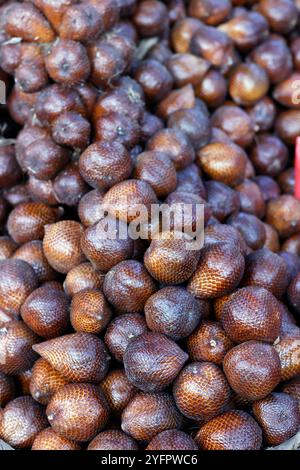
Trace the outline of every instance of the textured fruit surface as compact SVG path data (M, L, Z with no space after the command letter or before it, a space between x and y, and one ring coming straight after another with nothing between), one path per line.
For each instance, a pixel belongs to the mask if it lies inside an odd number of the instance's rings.
M138 446L136 442L130 437L123 432L118 430L108 430L100 433L93 439L89 445L87 450L138 450Z
M224 375L217 365L206 362L196 362L190 364L183 369L174 383L173 393L176 404L181 412L187 417L201 422L209 420L223 412L229 402L230 396L230 388Z
M142 334L129 343L124 354L124 365L126 374L129 380L138 388L144 391L151 392L157 392L162 390L172 383L187 360L188 356L176 343L161 334L152 332Z
M123 369L116 369L109 372L105 378L99 384L103 392L111 410L115 414L119 415L128 404L137 392L137 389L129 381Z
M264 438L269 445L278 445L292 437L299 430L300 422L300 414L297 402L295 398L284 393L272 393L272 394L261 400L255 402L252 407L253 413L255 418L262 428Z
M32 445L31 450L64 450L62 451L69 450L80 450L80 446L74 442L56 433L53 429L49 427L43 430L37 434L34 440Z
M224 307L221 318L222 325L225 331L231 340L237 343L241 343L246 341L253 340L263 341L273 343L279 337L281 324L281 312L279 304L277 300L270 292L263 288L253 286L249 286L238 290L230 296Z
M61 386L65 385L68 381L57 371L44 359L40 357L35 363L32 369L32 373L30 381L30 392L33 398L38 402L44 405L48 404L52 396Z
M137 394L130 402L122 413L122 422L121 427L124 432L139 441L149 441L159 433L165 430L172 429L178 429L182 426L183 420L175 405L174 401L170 395L166 393L142 393Z
M274 347L266 343L255 341L249 341L236 346L227 353L224 359L223 366L224 372L230 385L235 392L242 397L251 400L258 400L266 396L277 386L281 379L280 364L279 356Z
M4 440L14 448L21 449L27 448L31 446L37 434L42 430L47 427L47 420L42 406L36 402L31 397L25 396L16 398L6 405L1 416L1 434Z
M74 333L68 335L62 336L33 346L33 349L45 359L59 372L70 381L79 382L99 382L107 373L109 361L109 356L103 342L94 335L86 333Z
M59 434L73 441L90 441L105 425L109 416L109 407L99 387L89 384L67 384L56 392L47 406L46 412L48 420L54 430Z
M229 411L213 419L200 428L195 439L201 449L208 450L257 450L261 448L262 442L262 433L261 429L254 419L247 413L243 411L233 410L235 411Z
M158 434L151 440L146 449L149 450L196 450L198 449L197 445L193 439L187 434L182 431L177 430L167 430L162 432Z

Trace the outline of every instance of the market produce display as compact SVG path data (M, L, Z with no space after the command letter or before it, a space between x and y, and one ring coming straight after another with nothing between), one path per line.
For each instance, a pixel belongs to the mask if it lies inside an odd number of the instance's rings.
M296 140L300 135L300 0L34 0L28 1L0 0L0 82L8 100L0 109L0 439L15 449L52 450L256 450L283 444L297 434L300 427L300 201L295 195L294 157ZM163 220L150 217L150 208L174 205L193 208L188 217L189 231L174 217L168 235ZM200 219L197 209L201 207L205 245L191 247ZM114 224L113 237L103 237L103 223ZM135 238L128 228L136 225L141 236ZM141 207L149 211L142 218Z

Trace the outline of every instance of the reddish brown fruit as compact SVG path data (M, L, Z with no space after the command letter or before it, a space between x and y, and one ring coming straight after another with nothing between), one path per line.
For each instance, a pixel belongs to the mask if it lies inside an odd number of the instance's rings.
M147 332L147 326L145 320L143 316L137 313L127 313L129 314L124 314L117 317L110 323L107 329L104 340L106 345L111 353L118 362L123 362L123 357L126 349L130 341L131 341L140 335Z
M0 308L13 315L17 315L19 313L21 306L29 294L37 287L38 283L35 272L29 264L21 260L2 260L0 263Z
M223 76L218 70L210 69L202 80L202 81L196 84L195 91L197 98L201 99L206 103L208 107L213 108L217 108L218 106L222 106L224 102L227 95L227 84L226 80Z
M101 273L95 270L90 263L86 262L78 265L70 270L67 275L64 282L63 286L66 294L70 297L79 292L86 289L101 289L103 284L104 278L104 274Z
M220 243L228 243L237 246L242 254L246 255L248 251L248 248L242 236L239 231L235 228L229 225L221 224L216 224L214 225L210 225L205 228L205 246L214 245Z
M212 125L213 126L220 129L225 132L232 141L236 144L242 147L246 147L250 145L254 137L254 123L250 117L243 109L233 105L225 105L220 107L213 113L211 121Z
M188 84L196 85L202 81L209 68L209 63L203 59L195 56L191 54L185 53L187 54L173 54L167 62L167 66L173 77L177 86L181 87Z
M159 116L165 120L167 120L172 114L181 109L189 109L194 107L196 103L196 99L194 90L191 84L184 86L181 88L173 90L158 104L156 112ZM172 127L168 125L167 128Z
M268 224L264 223L266 238L263 248L265 248L275 253L277 253L280 249L280 242L279 237L277 232L273 227Z
M75 331L80 332L99 334L108 324L112 316L111 310L103 294L100 290L92 289L86 289L75 294L72 299L70 314L70 321Z
M297 330L293 330L293 332L285 337L281 338L279 342L275 346L276 351L279 355L281 367L281 380L288 380L300 374L300 333L298 329Z
M220 297L233 291L239 283L243 275L244 269L244 258L240 252L233 245L229 244L222 245L221 243L217 243L206 247L201 250L200 260L198 264L197 269L190 279L188 285L188 290L191 294L203 299L214 298Z
M202 450L259 450L262 445L262 433L261 429L254 419L247 413L243 411L236 410L232 411L229 411L213 419L200 428L195 439Z
M32 202L28 202L17 206L10 214L7 224L9 233L14 240L19 244L23 244L33 240L38 240L43 239L44 233L44 226L48 224L55 223L58 219L62 212L60 209L52 208L44 204Z
M209 320L203 320L200 325L188 338L187 343L188 353L193 361L206 361L214 363L221 366L226 353L233 347L233 343L226 334L219 322L213 322Z
M127 347L124 356L124 366L127 377L132 384L141 390L148 392L160 392L173 382L187 360L188 356L177 344L161 334L149 332L151 333L145 333L132 340Z
M276 115L277 110L275 105L273 101L267 96L260 100L253 106L246 109L252 119L254 123L255 128L259 131L268 131L273 127Z
M90 138L91 126L88 120L79 114L75 112L65 112L58 116L52 123L51 130L53 138L57 144L62 145L68 146L77 149L84 149L88 146Z
M228 186L218 181L210 180L205 183L205 187L207 194L207 201L209 206L212 210L213 215L220 221L224 221L227 217L236 212L240 209L240 201L239 194L234 190Z
M257 420L263 431L263 435L264 439L268 445L276 446L286 441L298 432L300 424L300 413L297 402L295 398L284 393L273 393L262 400L260 400L255 402L252 407L255 419Z
M61 38L79 41L87 41L95 39L104 29L103 20L100 12L92 5L86 4L76 4L68 7L62 17L59 27L59 32Z
M59 389L54 395L47 407L46 414L49 421L54 431L58 433L64 437L73 441L89 441L94 438L97 433L105 426L109 416L109 407L99 387L89 384L67 384Z
M54 338L63 334L66 330L69 323L69 307L67 298L64 292L57 289L52 289L47 286L42 286L31 293L21 307L21 317L30 329L40 336L46 338Z
M248 246L253 250L257 250L263 247L266 240L266 235L265 228L263 222L254 215L243 212L239 212L239 213L231 216L227 221L227 223L235 228L240 232Z
M241 211L252 214L260 218L264 217L265 211L265 203L262 192L259 187L256 183L250 180L245 179L242 183L235 187L235 189L238 193L239 198L240 202L240 207Z
M176 171L173 163L168 154L161 153L156 151L146 151L137 156L135 164L134 177L145 181L151 185L157 196L162 198L167 196L170 193L175 190L177 183Z
M183 423L183 419L176 407L173 398L168 393L138 393L129 403L123 412L122 417L122 422L121 427L123 431L139 441L149 441L161 432L170 429L180 429Z
M278 255L267 249L261 249L247 255L246 259L244 276L241 283L246 286L256 286L263 287L268 290L274 295L279 298L283 295L288 285L289 280L288 275L287 266L284 260Z
M163 33L165 29L168 25L168 13L167 8L165 4L159 1L155 0L144 0L139 3L134 15L133 16L133 21L139 33L143 37L148 37L157 36Z
M35 6L31 3L19 4L15 3L9 12L6 22L6 33L13 37L19 37L28 42L41 42L47 43L52 41L56 38L54 32L48 22Z
M117 369L109 372L107 376L99 384L103 392L111 410L114 414L119 415L125 408L137 392L137 389L131 384L127 378L123 369Z
M91 442L86 450L113 450L117 451L126 450L134 451L138 450L138 446L136 442L130 437L123 432L119 430L106 430L97 435Z
M227 353L224 359L223 368L230 385L235 392L242 397L252 401L261 399L268 395L277 386L281 379L280 370L280 361L279 356L274 347L268 344L256 341L250 341L237 345Z
M0 329L0 357L3 358L0 363L0 372L7 374L17 374L30 368L36 358L36 354L32 351L32 345L38 342L39 338L21 321L11 320L13 321L6 322Z
M53 395L57 390L68 382L64 377L51 366L49 362L42 358L39 358L35 363L32 369L32 376L30 380L30 392L33 398L38 402L44 405L48 404Z
M297 377L287 382L281 387L282 391L283 392L295 398L298 404L299 412L300 410L300 378Z
M145 253L144 262L147 269L153 277L161 283L170 284L178 284L188 280L195 271L199 257L199 250L189 250L188 243L177 231L178 238L174 239L169 239L168 234L166 240L163 233L161 238L153 240L150 246Z
M67 206L73 207L77 207L78 204L82 196L87 192L89 188L81 176L79 172L78 165L77 163L71 163L66 166L56 177L53 182L53 191L58 202Z
M30 196L34 201L43 203L52 206L56 206L58 203L53 191L53 185L52 180L43 181L36 178L33 175L29 175L28 181L26 187Z
M83 228L80 223L70 220L65 220L45 227L45 234L43 242L43 247L45 255L50 265L59 272L63 273L67 273L72 269L84 261L84 256L81 250L80 241L83 232Z
M102 203L103 199L103 195L100 191L96 190L92 190L83 195L79 202L78 207L78 215L82 223L86 228L97 223L102 218L103 214Z
M95 336L87 333L75 333L59 337L33 346L33 349L52 365L58 372L71 381L78 382L91 382L96 383L103 379L108 371L109 361L109 357L103 342Z
M189 336L199 323L203 314L207 311L208 307L206 302L197 300L183 288L170 286L161 289L150 297L146 303L144 309L146 321L149 329L155 332L164 334L172 339L176 341L185 337Z
M285 34L291 31L295 26L297 22L298 15L297 10L295 3L289 0L262 0L257 7L258 11L266 18L272 30L280 34Z
M182 414L191 419L201 422L205 422L210 420L214 417L223 412L228 406L231 394L229 385L223 373L219 367L208 362L194 362L185 367L178 376L174 384L173 393L176 404Z
M194 440L187 434L183 432L178 430L173 429L171 430L167 430L162 432L158 434L151 440L146 449L147 450L163 451L168 450L184 450L193 451L198 450L198 447Z
M42 430L47 427L47 420L41 405L34 401L31 397L21 396L11 401L4 409L1 416L1 436L5 441L8 444L17 449L30 448L37 434Z
M269 202L267 208L266 221L275 228L278 232L280 237L286 238L298 232L300 228L300 202L296 198L291 195L283 195L278 198L270 201Z
M184 53L189 52L190 43L193 35L197 31L201 28L202 24L198 19L192 18L187 17L179 20L176 22L171 31L171 36L170 38L172 46L175 52L180 53Z
M255 63L242 63L236 67L231 75L229 83L229 92L234 101L239 105L248 106L253 105L267 94L269 87L269 79L264 69Z
M43 430L37 434L32 445L31 450L36 450L51 451L56 450L63 451L80 450L80 446L74 442L61 436L57 433L50 427Z
M145 268L140 262L133 260L126 261L123 261L116 265L106 274L103 286L103 291L108 301L121 312L138 312L143 310L146 301L157 289L156 284Z
M298 273L291 282L288 288L287 294L290 305L295 309L297 313L300 313L300 276Z
M40 283L47 282L55 280L57 273L52 269L47 260L44 254L42 241L38 240L33 240L19 247L13 254L12 258L21 260L29 264L33 269Z
M151 205L157 203L157 198L155 193L151 186L145 181L136 179L122 181L121 183L116 184L107 191L103 199L103 208L120 220L126 222L130 222L136 219L140 213L141 209L141 205L144 206L144 210L147 209L147 216L150 212Z
M105 190L126 179L130 176L132 169L132 162L129 154L125 147L121 143L115 142L96 142L91 145L81 154L79 162L79 169L82 176L89 185L100 190Z
M0 239L0 260L4 260L9 259L13 255L17 248L17 245L10 237L6 236L1 236Z
M0 373L0 407L3 409L6 404L14 399L15 393L15 384L13 378L8 376L1 372Z
M131 258L133 254L134 246L134 242L129 236L125 222L119 221L117 224L114 218L102 216L99 222L87 228L84 232L81 238L81 247L83 252L95 269L96 269L104 273L108 271L116 265L121 262ZM109 234L105 230L107 225Z
M160 152L167 153L172 160L175 166L176 170L182 170L188 166L188 165L192 164L195 158L195 154L192 146L187 137L181 132L177 130L171 129L162 129L155 134L147 143L147 150L154 150Z
M15 376L17 384L20 389L21 393L24 395L31 395L30 392L30 383L32 376L32 369L29 369L25 371L20 373Z
M200 167L210 178L221 182L230 186L234 186L242 181L245 176L247 158L243 149L234 144L228 144L218 142L220 143L211 143L200 149L197 155L197 162Z
M236 343L240 343L251 340L262 341L273 343L280 336L281 318L281 309L277 300L270 292L263 288L254 286L250 286L238 290L230 296L223 309L221 320L224 329L229 338Z

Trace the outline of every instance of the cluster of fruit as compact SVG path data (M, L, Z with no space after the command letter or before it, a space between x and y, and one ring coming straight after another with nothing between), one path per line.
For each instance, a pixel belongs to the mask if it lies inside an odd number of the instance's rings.
M300 426L300 201L294 197L293 143L300 134L300 0L34 0L28 1L0 0L0 78L9 91L7 106L11 121L4 110L0 144L0 408L0 438L16 449L123 449L174 450L255 449L279 445L296 434ZM160 236L134 240L117 232L114 239L99 236L104 212L117 207L120 226L136 219L127 212L141 204L147 208L160 203L204 206L205 247L189 251L185 238ZM181 225L172 228L181 234ZM190 222L196 224L193 211Z

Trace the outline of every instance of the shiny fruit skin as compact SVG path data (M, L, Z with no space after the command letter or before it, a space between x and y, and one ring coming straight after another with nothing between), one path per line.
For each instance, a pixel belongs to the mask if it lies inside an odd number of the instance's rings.
M146 450L160 450L158 451L173 450L177 451L180 450L184 450L193 451L198 450L198 446L195 442L189 435L182 431L174 429L164 431L156 435L149 443Z
M295 398L284 393L273 393L263 399L255 402L252 407L252 410L255 418L263 430L263 435L265 440L268 445L276 446L286 441L293 436L299 430L300 422L300 413L297 402Z
M188 358L187 354L174 342L162 334L150 332L142 334L130 342L124 354L124 364L126 376L133 385L146 392L160 392L173 382Z
M123 432L119 430L105 430L98 434L90 443L87 450L113 450L117 451L126 450L134 451L138 450L138 445L133 439Z
M210 420L225 410L229 403L231 392L227 381L222 371L217 365L206 362L195 362L188 365L181 371L174 384L173 389L173 395L177 406L183 415L190 419L201 422L205 422Z
M237 410L233 410L216 417L201 427L195 439L201 449L206 450L259 450L262 445L262 433L261 429L254 419L246 412Z
M31 450L41 451L39 450L48 451L58 450L63 451L76 450L80 450L80 446L74 442L65 438L65 437L61 436L57 433L50 427L43 430L37 434L32 445Z
M64 437L73 441L89 441L94 438L97 433L105 426L109 416L109 407L100 389L94 385L82 383L83 384L68 384L60 388L54 395L48 405L46 411L47 417L53 430L57 432Z
M280 363L279 356L274 347L266 343L255 341L250 341L240 344L229 351L224 358L223 366L224 372L230 385L237 394L250 400L258 400L268 395L279 383L281 378L280 369Z

